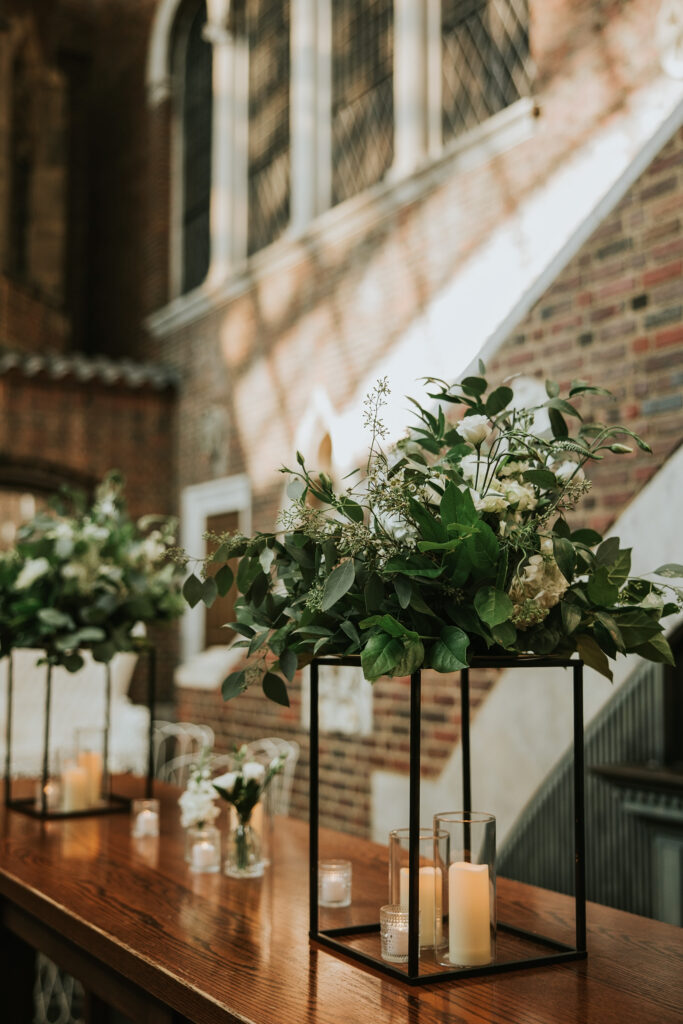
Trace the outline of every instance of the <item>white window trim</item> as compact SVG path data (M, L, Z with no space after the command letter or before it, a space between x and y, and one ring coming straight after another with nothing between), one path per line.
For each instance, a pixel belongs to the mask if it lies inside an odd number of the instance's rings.
M205 551L205 542L203 536L206 530L206 521L210 516L234 512L238 513L238 529L245 535L251 534L251 490L248 477L243 473L184 488L181 495L181 545L193 557L202 557ZM184 612L181 622L181 658L184 663L204 649L206 607L200 602L197 606Z
M145 319L145 326L152 336L162 338L180 328L194 324L254 288L260 280L279 270L296 265L317 248L372 229L377 223L392 216L402 207L418 201L461 169L470 169L488 162L495 156L531 138L535 132L536 110L534 100L524 98L497 114L481 125L453 141L437 160L430 160L408 177L397 180L388 179L326 210L299 231L291 230L274 242L233 268L230 277L221 281L208 281L157 310Z

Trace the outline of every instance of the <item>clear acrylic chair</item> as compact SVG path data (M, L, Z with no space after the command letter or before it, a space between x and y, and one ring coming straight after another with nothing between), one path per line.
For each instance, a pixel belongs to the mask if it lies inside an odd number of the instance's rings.
M210 726L186 722L172 722L156 719L153 724L153 760L155 777L168 781L163 767L182 758L188 757L187 767L198 758L204 748L212 749L214 742L214 732ZM182 785L186 782L187 773L184 778L178 778L177 784Z

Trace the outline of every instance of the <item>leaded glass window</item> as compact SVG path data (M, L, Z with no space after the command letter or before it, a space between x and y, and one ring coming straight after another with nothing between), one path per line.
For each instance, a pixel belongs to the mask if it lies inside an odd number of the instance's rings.
M186 292L202 283L208 271L210 255L210 230L209 217L211 182L212 110L212 48L201 36L206 20L206 3L200 3L190 24L185 51L182 105L183 154L182 163L182 228L183 234L182 291Z
M442 57L442 129L444 144L528 94L532 71L529 48L527 0L442 0L441 27Z
M334 0L332 7L332 180L333 204L339 203L381 180L392 164L394 149L393 70L393 0Z
M248 177L249 199L248 228L248 250L250 254L268 245L280 236L290 220L290 0L251 0L247 6L247 27L249 43L249 102Z

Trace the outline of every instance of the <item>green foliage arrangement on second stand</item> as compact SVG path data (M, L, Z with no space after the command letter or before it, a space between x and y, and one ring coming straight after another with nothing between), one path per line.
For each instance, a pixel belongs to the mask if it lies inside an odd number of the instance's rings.
M223 681L223 697L229 700L256 682L275 703L288 705L287 682L314 657L359 655L365 677L404 676L424 667L448 674L467 666L478 655L580 656L586 664L611 679L609 659L632 651L651 661L673 663L661 620L681 608L683 591L664 581L683 575L680 564L662 565L650 575L662 577L661 583L630 576L631 551L591 529L572 529L566 518L590 487L583 467L608 455L628 455L634 445L649 452L648 445L626 427L584 421L573 399L582 395L610 395L606 390L575 380L564 398L557 383L546 382L547 399L537 407L513 408L513 390L505 384L491 389L482 373L453 386L433 377L424 379L435 404L432 411L411 398L417 422L388 453L381 446L387 432L381 416L390 389L383 378L366 399L364 420L371 438L365 474L355 471L356 482L339 494L326 474L311 472L297 453L298 469L288 469L290 505L280 515L281 532L210 536L216 546L200 575L189 575L183 589L190 606L228 592L235 579L229 561L238 558L236 621L229 624L240 636L234 645L245 649L245 665ZM443 409L462 406L462 418L450 423ZM215 576L206 575L207 563L223 563ZM550 427L541 434L534 429L540 415Z

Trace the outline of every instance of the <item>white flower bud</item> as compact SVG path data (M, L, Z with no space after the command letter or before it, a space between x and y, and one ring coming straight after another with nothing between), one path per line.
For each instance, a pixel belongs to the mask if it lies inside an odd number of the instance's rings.
M489 420L486 416L477 414L470 416L466 416L457 424L455 428L460 435L465 440L475 445L479 445L491 434L492 430Z

